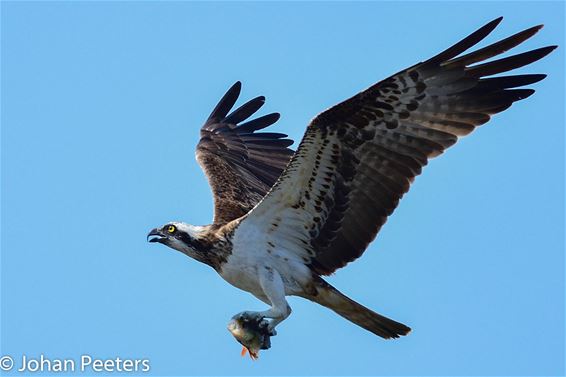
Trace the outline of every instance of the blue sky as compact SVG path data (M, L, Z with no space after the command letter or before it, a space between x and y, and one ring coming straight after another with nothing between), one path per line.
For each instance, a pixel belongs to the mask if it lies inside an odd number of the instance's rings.
M1 251L1 354L74 358L86 353L98 358L148 358L155 375L520 375L556 375L564 373L564 4L536 2L300 3L2 2L1 117L2 198ZM561 47L547 58L517 72L547 73L550 77L534 86L538 93L496 117L437 160L432 161L363 257L328 280L354 299L414 329L407 338L386 342L317 305L297 298L289 299L294 312L280 327L272 347L256 363L239 356L240 348L225 328L232 315L243 310L262 310L266 307L250 295L228 285L209 268L163 246L145 243L148 230L173 219L202 225L211 222L212 202L207 183L193 157L199 128L224 91L237 80L243 81L242 100L265 94L267 102L261 114L277 111L283 115L274 129L299 140L309 120L319 112L387 76L439 52L501 14L505 19L486 44L542 22L546 28L515 51L556 44Z

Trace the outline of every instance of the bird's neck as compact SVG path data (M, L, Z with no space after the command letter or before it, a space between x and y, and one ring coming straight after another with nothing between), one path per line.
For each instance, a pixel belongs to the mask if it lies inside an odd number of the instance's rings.
M233 233L237 224L229 223L225 224L213 224L206 227L206 231L199 235L198 238L193 238L192 242L195 247L183 252L198 261L208 265L215 269L216 271L220 271L221 267L226 261L232 250L232 243L231 241Z

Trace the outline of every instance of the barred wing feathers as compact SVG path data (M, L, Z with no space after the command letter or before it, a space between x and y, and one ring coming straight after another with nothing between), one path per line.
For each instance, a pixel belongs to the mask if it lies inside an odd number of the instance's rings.
M540 81L545 75L521 75L484 78L530 64L551 52L556 46L542 48L509 57L482 63L486 60L516 46L536 33L542 26L533 27L489 46L458 57L488 35L501 22L500 18L487 24L455 45L430 59L398 73L320 114L310 123L295 155L272 190L248 216L240 226L247 222L266 232L283 247L295 254L319 274L329 274L360 256L371 242L429 159L439 155L458 140L489 120L491 115L501 112L517 101L528 98L535 90L517 88Z
M273 113L242 123L260 109L266 99L262 96L254 98L229 114L241 91L241 83L237 82L226 93L215 108L201 129L201 138L196 149L196 158L207 177L213 193L214 201L214 224L226 223L242 216L249 212L264 196L273 185L295 152L287 147L294 143L285 134L269 132L257 132L275 123L279 118L279 113Z

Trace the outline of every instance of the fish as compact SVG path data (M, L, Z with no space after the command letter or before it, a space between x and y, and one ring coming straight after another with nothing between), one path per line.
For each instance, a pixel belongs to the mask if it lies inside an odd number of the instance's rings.
M267 329L267 322L264 320L253 319L245 317L241 315L235 315L227 325L228 330L243 347L241 353L242 358L247 352L252 360L258 360L260 350L265 349L269 349L271 345L270 337L276 335L275 331L269 332Z

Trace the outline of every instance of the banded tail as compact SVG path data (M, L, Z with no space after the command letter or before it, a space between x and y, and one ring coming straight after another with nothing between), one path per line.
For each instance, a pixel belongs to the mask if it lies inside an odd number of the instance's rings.
M332 310L344 318L369 331L385 339L398 338L407 334L412 330L408 326L390 319L375 312L347 297L331 285L320 279L320 283L317 287L317 294L308 298Z

